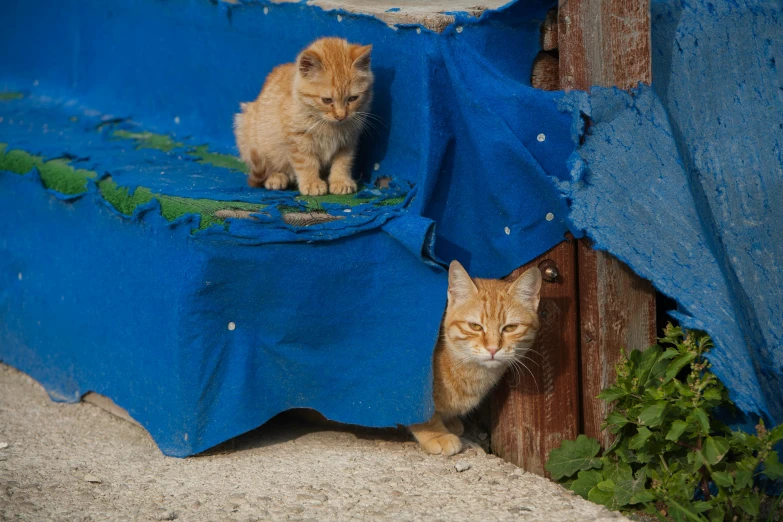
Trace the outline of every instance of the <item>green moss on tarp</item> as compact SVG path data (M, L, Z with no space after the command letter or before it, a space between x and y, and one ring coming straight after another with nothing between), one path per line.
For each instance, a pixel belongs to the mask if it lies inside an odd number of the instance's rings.
M124 130L115 130L111 135L117 138L135 140L137 149L146 148L150 148L160 150L164 152L169 152L175 148L185 147L183 143L174 141L170 136L148 132L132 132Z
M24 97L23 93L17 92L0 92L0 101L8 101L13 100L20 99Z
M18 174L25 174L31 171L33 167L37 168L44 184L47 188L68 195L76 195L86 192L88 178L93 180L96 176L95 172L82 169L75 169L69 165L69 161L64 159L56 159L45 161L39 156L34 156L24 151L18 150L11 150L6 152L7 144L0 144L0 169Z
M202 145L188 151L188 155L199 158L199 163L209 164L214 166L247 173L248 171L246 164L235 156L210 152L207 145Z
M128 188L118 186L111 178L107 177L98 182L98 188L105 199L121 213L125 215L132 215L137 206L150 202L154 198L160 203L162 216L169 221L173 221L187 214L197 214L201 216L199 231L214 225L222 225L226 220L218 217L214 214L220 210L241 210L254 212L263 209L264 205L241 202L186 198L152 193L148 188L139 187L131 194Z

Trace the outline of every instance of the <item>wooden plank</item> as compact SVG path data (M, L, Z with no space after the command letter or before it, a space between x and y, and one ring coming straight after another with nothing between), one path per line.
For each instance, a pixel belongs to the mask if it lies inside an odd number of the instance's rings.
M533 68L531 76L531 84L534 88L553 91L559 90L560 86L559 73L559 64L557 58L546 52L540 52L533 63Z
M558 12L557 9L552 9L547 14L541 28L541 48L545 51L551 51L558 48L558 25L557 16Z
M648 0L559 0L558 25L558 42L560 55L561 85L564 90L580 89L587 90L593 85L614 86L624 89L634 88L640 81L649 84L651 80L650 6Z
M607 253L593 250L588 241L580 240L578 244L578 281L580 305L580 333L583 433L599 440L604 448L609 446L613 440L611 434L599 428L609 412L606 402L595 398L602 390L616 381L615 367L620 357L620 350L643 349L654 343L656 332L655 290L649 282L638 277L624 264Z
M582 392L583 433L599 439L605 446L611 442L610 434L601 433L600 425L608 413L605 403L595 398L602 389L613 382L620 349L643 349L655 341L655 293L651 285L634 274L623 264L607 253L594 251L586 240L580 240L578 250L580 306L580 350L582 377ZM650 27L649 0L559 0L558 34L561 87L566 90L576 89L587 90L593 85L614 86L625 89L633 88L640 82L651 83Z
M548 260L555 262L559 275L554 282L545 281L542 287L539 311L540 327L533 351L528 356L531 360L523 359L529 371L509 372L491 398L491 418L492 422L491 443L493 452L508 461L513 462L529 472L545 475L544 466L550 451L559 446L562 440L575 438L579 431L579 372L577 326L577 300L576 241L569 239L533 261L514 271L508 278L516 277L525 270Z

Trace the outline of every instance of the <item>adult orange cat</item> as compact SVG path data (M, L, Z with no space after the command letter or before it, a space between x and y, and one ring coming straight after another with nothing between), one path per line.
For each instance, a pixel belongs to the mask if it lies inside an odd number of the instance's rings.
M409 427L422 448L429 453L449 456L460 452L463 427L459 417L473 410L500 379L508 368L524 356L533 344L539 326L538 311L542 278L538 268L531 268L512 282L484 279L472 279L457 261L452 261L449 270L448 304L441 327L440 336L433 355L433 398L436 412L428 422Z
M241 104L242 113L235 115L234 128L240 156L249 168L248 183L252 186L282 191L295 181L303 195L348 194L358 190L351 172L360 133L363 129L372 99L373 75L370 66L371 46L354 45L337 38L322 38L314 42L300 53L295 62L277 66L268 76L256 101ZM326 181L321 178L321 171L327 172Z

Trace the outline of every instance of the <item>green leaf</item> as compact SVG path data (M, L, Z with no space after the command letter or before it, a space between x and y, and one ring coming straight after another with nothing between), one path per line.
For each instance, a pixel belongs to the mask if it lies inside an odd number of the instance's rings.
M613 385L603 390L599 393L598 398L606 401L611 402L623 397L627 396L629 392L617 385Z
M610 493L614 493L615 489L615 483L610 479L604 480L599 482L596 486L599 490L605 492Z
M630 499L629 504L642 504L654 501L657 499L657 495L651 490L646 489L634 494Z
M615 411L609 413L605 422L606 426L614 426L621 427L627 424L628 420L621 414Z
M580 434L575 441L564 440L560 448L553 449L550 453L545 469L550 472L554 480L558 480L563 477L568 477L580 470L598 468L602 465L600 459L596 456L600 450L600 445L596 440Z
M782 423L769 431L767 438L770 443L775 444L783 439L783 423Z
M687 422L680 420L675 420L666 436L666 440L677 441L688 426Z
M709 419L706 412L700 408L695 408L692 412L688 417L688 420L692 420L697 422L701 429L701 433L708 434L710 430L710 426Z
M641 449L652 435L652 432L647 428L642 426L638 428L636 435L630 439L628 447L631 449Z
M695 501L697 502L692 502L691 505L692 510L698 513L702 513L709 510L711 508L711 504L707 502L703 501Z
M760 508L760 498L754 495L750 495L743 498L737 504L748 514L756 518L759 514Z
M734 480L733 476L729 472L719 471L714 471L711 476L715 483L720 487L724 487L729 488L733 486Z
M767 457L764 461L764 469L763 473L768 477L773 480L777 480L783 478L783 464L780 463L777 451L771 451Z
M658 426L662 423L664 414L666 407L666 403L662 401L647 407L642 410L638 418L640 423L652 427Z
M737 469L735 473L735 489L743 489L747 487L752 484L753 478L753 471L746 469Z
M611 508L613 504L614 496L612 493L603 491L596 486L588 492L588 500L597 504L603 505Z
M664 383L668 382L675 378L680 371L686 366L692 362L696 357L696 353L685 353L672 360L665 374Z
M710 510L709 517L710 522L723 522L725 518L725 511L721 505L717 505Z
M702 396L706 400L715 401L719 401L723 398L719 389L713 388L709 388L703 391Z
M658 358L657 360L658 362L672 359L677 356L679 353L678 349L672 348L667 348Z
M597 486L597 484L603 480L603 477L600 472L593 470L583 470L578 472L578 477L571 485L570 489L587 500L588 494L591 489Z
M729 443L724 437L709 437L708 435L704 442L702 453L710 465L714 465L721 461L725 456L729 449Z

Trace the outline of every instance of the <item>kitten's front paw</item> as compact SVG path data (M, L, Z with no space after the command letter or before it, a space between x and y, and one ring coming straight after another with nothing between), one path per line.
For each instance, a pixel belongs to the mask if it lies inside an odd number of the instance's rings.
M288 187L289 179L285 174L279 173L271 173L267 178L264 183L264 187L268 190L283 190Z
M299 188L301 194L308 196L319 196L327 194L327 183L324 181L319 179L311 182L304 183L300 183Z
M357 192L357 184L351 179L337 179L329 181L329 192L332 194L349 194Z
M422 449L429 454L441 454L445 456L451 456L460 452L462 448L462 445L459 437L453 434L447 434L435 437L421 444Z

